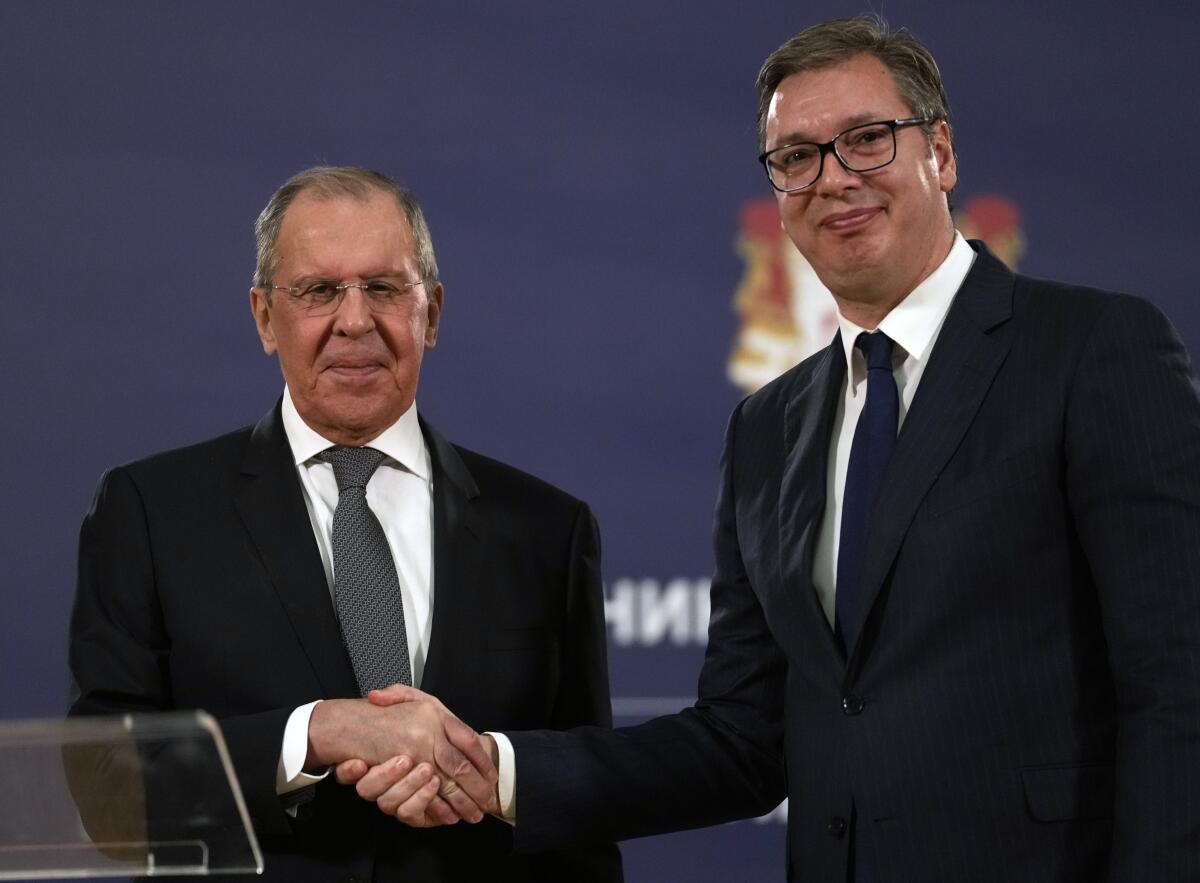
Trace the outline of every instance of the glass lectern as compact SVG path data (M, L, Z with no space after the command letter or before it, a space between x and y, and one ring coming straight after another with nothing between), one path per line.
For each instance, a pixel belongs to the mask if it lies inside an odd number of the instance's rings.
M64 719L60 720L0 721L0 880L155 875L205 875L219 873L262 873L262 857L219 726L212 717L200 711Z

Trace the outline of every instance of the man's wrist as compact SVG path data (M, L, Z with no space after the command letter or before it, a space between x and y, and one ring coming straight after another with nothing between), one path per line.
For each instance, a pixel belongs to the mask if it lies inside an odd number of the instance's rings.
M313 708L309 721L307 739L307 753L303 769L308 771L325 769L345 759L345 747L342 743L344 726L343 716L340 712L348 700L324 700Z
M500 761L499 756L499 751L495 739L491 733L485 733L480 736L483 745L488 754L493 766L498 767Z
M276 793L281 795L313 784L325 777L327 769L316 768L311 770L315 775L306 774L305 769L308 763L308 736L312 714L321 699L296 708L291 714L286 722L276 778Z

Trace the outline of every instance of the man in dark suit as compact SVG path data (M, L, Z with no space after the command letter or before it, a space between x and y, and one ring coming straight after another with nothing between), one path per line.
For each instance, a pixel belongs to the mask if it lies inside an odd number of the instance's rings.
M620 857L612 844L512 857L510 826L491 818L479 825L415 832L322 772L346 759L408 765L428 822L479 817L467 795L482 803L495 775L469 726L515 728L610 725L597 529L586 505L532 476L449 443L415 413L415 395L423 353L435 344L444 299L427 226L412 195L378 172L349 168L317 168L297 175L275 193L256 224L259 254L251 305L264 351L279 356L286 385L284 398L252 428L114 469L105 475L82 529L78 591L71 627L70 662L78 690L73 715L202 708L220 720L264 853L267 880L621 880ZM437 707L380 708L360 697L395 680L414 683L453 706L466 725ZM449 725L464 737L462 753L436 734Z
M827 22L797 35L768 58L759 78L761 149L786 231L838 301L840 330L831 345L739 404L728 424L715 526L716 562L709 641L695 708L627 730L508 733L516 764L501 760L501 791L515 773L517 849L651 834L756 814L789 796L787 879L809 881L1191 882L1200 878L1200 405L1186 354L1174 331L1153 307L1133 297L1017 277L979 243L966 243L952 227L948 196L958 179L946 99L933 57L910 35L862 18ZM416 695L398 687L390 700Z

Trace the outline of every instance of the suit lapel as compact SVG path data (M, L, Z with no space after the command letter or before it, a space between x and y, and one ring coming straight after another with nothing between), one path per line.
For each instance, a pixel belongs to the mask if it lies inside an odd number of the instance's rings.
M255 425L241 469L245 484L235 499L235 506L303 648L325 696L332 697L358 695L357 684L345 650L310 521L282 423L279 403Z
M786 406L784 420L784 469L779 497L780 567L788 605L802 621L797 624L797 634L819 634L828 651L821 656L840 668L841 652L821 605L812 581L814 551L819 537L826 500L827 466L830 437L838 399L846 372L839 331L831 344L818 356L806 382L796 390Z
M967 431L1010 347L1007 335L989 333L1011 317L1013 273L981 245L975 245L978 255L946 318L897 441L872 518L863 576L864 610L870 613L919 505ZM860 628L857 646L861 646L864 629Z
M432 632L421 686L424 691L435 694L451 705L477 682L479 655L471 652L471 648L481 647L486 639L490 608L485 582L483 543L485 533L474 501L481 492L456 449L422 418L421 426L430 450L433 469L433 507L434 529Z

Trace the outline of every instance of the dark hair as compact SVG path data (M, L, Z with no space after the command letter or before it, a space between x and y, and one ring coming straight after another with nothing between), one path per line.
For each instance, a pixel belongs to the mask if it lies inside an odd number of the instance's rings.
M312 193L322 200L347 196L366 201L374 192L392 195L404 214L412 232L416 248L416 260L423 280L438 280L438 271L429 229L421 208L413 194L384 174L366 168L317 166L303 171L290 178L273 194L257 219L255 225L257 257L253 281L255 287L269 287L278 262L275 246L284 215L300 193Z
M757 127L760 151L765 149L765 122L771 98L781 82L792 74L831 67L858 55L867 54L878 58L891 72L899 94L909 107L913 116L949 122L949 105L936 62L926 47L906 29L892 31L882 16L863 15L850 18L833 19L810 27L794 36L768 56L757 78L758 106Z

